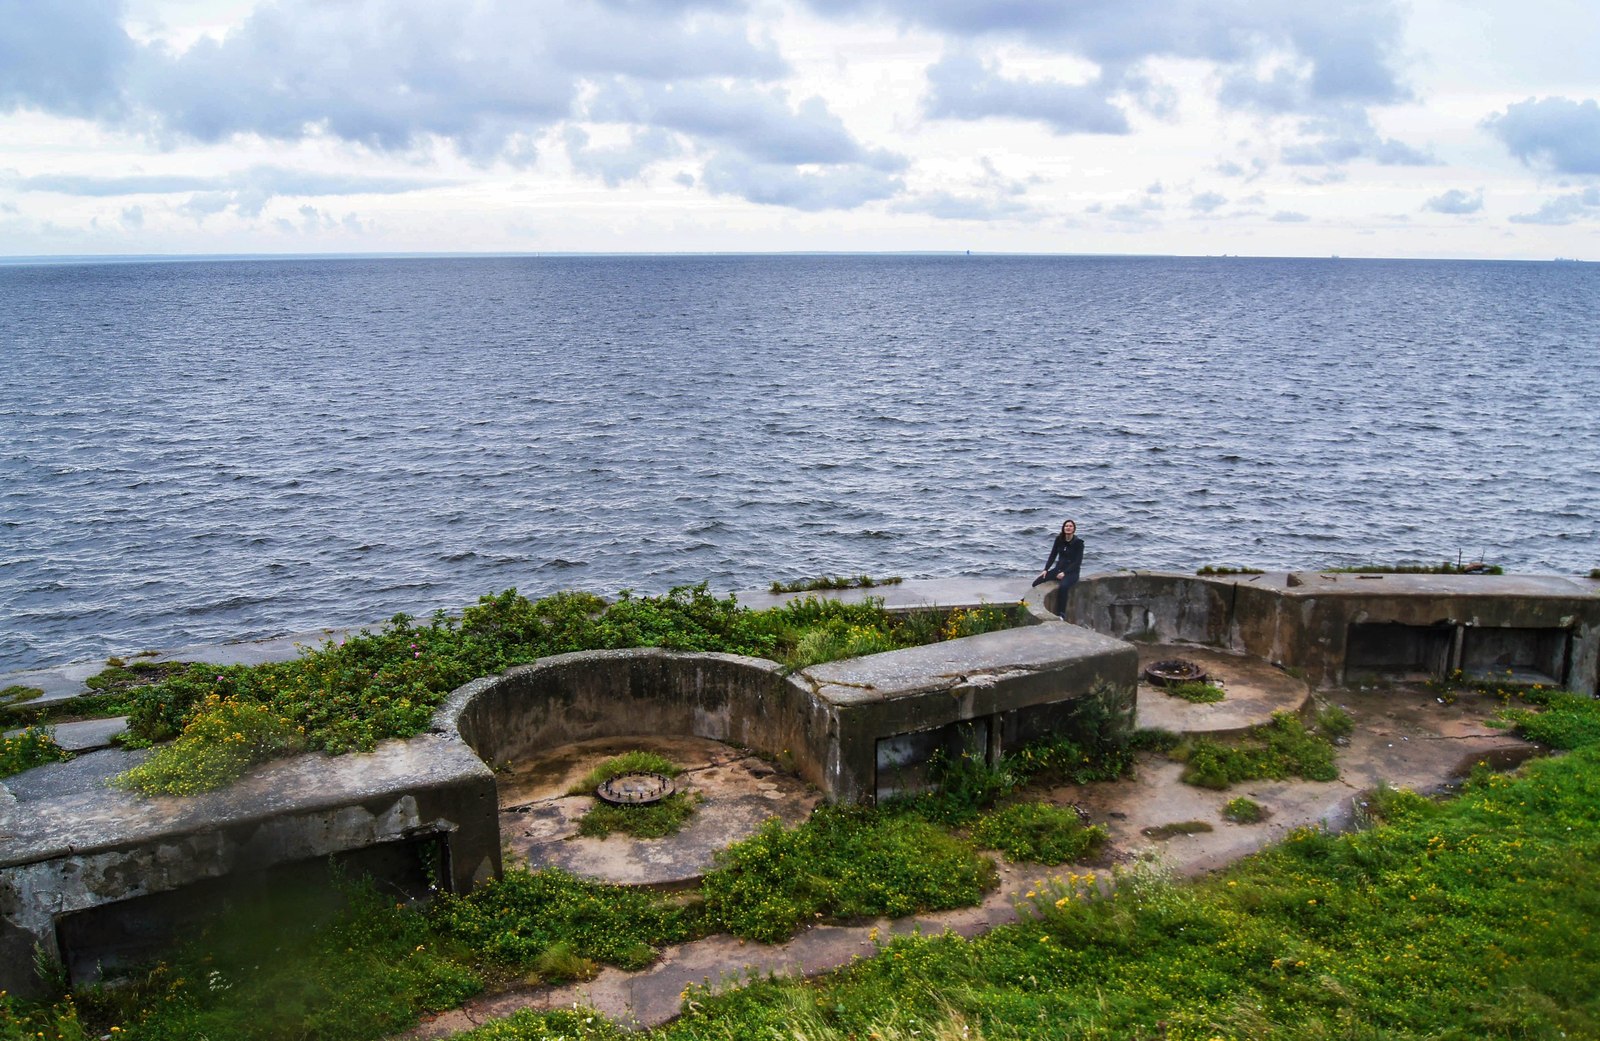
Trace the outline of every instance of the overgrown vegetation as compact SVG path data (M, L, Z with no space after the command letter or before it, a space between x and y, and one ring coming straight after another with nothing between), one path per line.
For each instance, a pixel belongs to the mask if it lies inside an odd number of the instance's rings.
M994 866L965 842L914 814L895 814L850 807L820 806L805 825L790 829L777 820L768 821L755 834L717 854L715 870L706 875L701 886L707 917L718 927L742 938L771 942L783 941L803 922L871 916L895 917L974 904L995 884Z
M1242 781L1261 779L1283 779L1292 776L1314 781L1332 781L1338 776L1333 745L1327 738L1305 727L1299 718L1289 713L1274 713L1271 723L1253 728L1236 741L1226 741L1204 737L1193 737L1185 740L1168 754L1187 765L1181 777L1185 783L1220 790Z
M740 607L732 597L714 598L702 584L655 597L625 596L609 605L593 595L567 592L531 601L512 590L482 598L457 620L439 611L425 624L400 614L376 632L367 631L308 651L295 661L249 666L142 664L109 669L99 695L108 710L128 715L132 743L152 744L184 735L171 750L126 784L145 793L189 793L226 784L252 763L302 749L341 753L370 749L380 740L419 734L448 692L471 679L566 651L654 646L683 651L720 651L773 658L795 669L828 660L972 634L1015 624L1015 612L1000 607L905 618L889 615L875 599L853 605L807 597L759 613ZM255 725L249 733L231 725L242 721ZM81 712L88 699L73 699ZM229 718L202 719L222 712Z
M430 916L441 935L458 943L489 963L523 973L536 972L544 979L571 978L585 973L558 970L564 960L569 971L585 961L638 970L654 961L661 946L682 942L704 931L695 909L648 890L598 883L552 868L534 872L515 870L463 897L442 896Z
M1164 685L1160 688L1165 694L1197 704L1205 704L1219 702L1225 699L1226 695L1225 691L1217 685L1201 681L1189 681L1180 683Z
M762 980L716 994L692 987L679 1020L646 1036L662 1041L739 1038L979 1038L1054 1036L1093 1038L1272 1038L1307 1041L1332 1037L1552 1039L1600 1036L1600 714L1595 700L1565 695L1510 711L1519 729L1533 716L1574 747L1568 756L1535 761L1514 777L1477 770L1459 799L1440 803L1382 786L1365 799L1374 826L1342 837L1302 828L1281 845L1210 879L1180 886L1144 868L1121 872L1109 888L1092 876L1053 876L1030 892L1030 919L969 941L952 934L896 938L870 959L818 981ZM368 893L332 921L311 920L300 890L281 908L241 917L125 986L81 991L74 1001L32 1007L0 995L0 1039L125 1036L134 1039L323 1037L361 1041L393 1034L424 1011L452 1006L485 983L582 975L598 964L645 965L660 947L722 926L694 903L542 873L510 872L506 880L424 915ZM753 903L781 901L788 883L830 891L855 862L846 854L818 859L802 841L763 853L784 852L770 888L744 876ZM621 1041L615 1024L582 1009L518 1015L467 1036L502 1041L563 1036ZM912 841L888 870L896 879L914 873L924 857ZM913 815L845 809L859 822L917 820ZM826 821L813 844L843 850ZM873 892L878 875L861 870L862 892Z
M1086 824L1074 808L1036 803L1017 803L984 815L977 821L972 830L972 837L980 847L1000 851L1008 861L1053 865L1081 861L1094 855L1109 837L1104 826Z
M639 839L656 839L676 834L687 824L701 800L699 793L679 791L652 803L635 805L613 804L598 801L585 814L579 824L579 834L588 837L604 838L613 833L623 833Z
M1342 566L1323 569L1325 573L1382 574L1428 574L1451 575L1459 574L1504 575L1504 567L1480 562L1458 563L1444 561L1437 564L1368 564L1353 566Z
M840 576L826 576L783 583L775 580L771 583L770 590L775 595L799 592L869 588L898 585L904 580L899 576L877 579L869 575L862 574L850 577Z
M598 764L568 790L568 795L592 795L599 786L610 780L628 773L657 773L672 779L682 774L682 768L664 755L640 749L632 749L609 758Z
M1222 816L1230 822L1242 824L1254 824L1262 821L1267 817L1267 812L1260 804L1245 796L1241 796L1230 800L1224 805Z
M10 776L40 765L69 760L73 756L56 743L52 732L40 727L29 727L9 736L0 736L0 778Z

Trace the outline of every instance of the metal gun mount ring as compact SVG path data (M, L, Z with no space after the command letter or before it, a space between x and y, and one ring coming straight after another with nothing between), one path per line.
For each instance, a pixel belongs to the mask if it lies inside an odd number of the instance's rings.
M1144 677L1150 683L1157 686L1164 687L1193 682L1203 683L1209 681L1210 677L1197 663L1183 659L1168 659L1151 663L1144 671Z
M663 774L652 772L631 772L618 775L600 784L596 790L596 795L605 802L620 805L641 805L659 802L675 792L675 785L672 779Z

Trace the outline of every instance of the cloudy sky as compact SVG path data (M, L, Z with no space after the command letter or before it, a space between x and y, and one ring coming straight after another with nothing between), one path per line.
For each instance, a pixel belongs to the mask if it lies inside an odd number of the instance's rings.
M0 255L197 253L902 250L1600 259L1600 2L1588 0L310 0L0 0Z

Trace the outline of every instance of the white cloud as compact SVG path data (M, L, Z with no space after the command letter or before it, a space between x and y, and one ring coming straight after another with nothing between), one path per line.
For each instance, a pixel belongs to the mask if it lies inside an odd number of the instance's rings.
M1538 100L1530 99L1513 105L1485 121L1484 127L1503 142L1513 155L1528 164L1544 166L1558 173L1586 175L1600 174L1600 104L1591 98L1580 102L1562 97L1547 97Z
M1512 215L1509 219L1513 223L1524 224L1562 226L1580 222L1600 219L1600 187L1590 187L1580 192L1568 193L1546 201L1538 210L1532 213Z
M1462 215L1477 213L1483 209L1484 193L1481 188L1474 193L1469 193L1459 189L1451 189L1424 202L1423 209L1443 214Z

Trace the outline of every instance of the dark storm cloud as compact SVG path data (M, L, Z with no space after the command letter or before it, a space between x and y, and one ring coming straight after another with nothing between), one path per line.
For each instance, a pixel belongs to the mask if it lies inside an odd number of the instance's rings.
M121 4L115 0L0 0L0 113L24 107L63 116L88 117L113 115L122 105L122 79L136 49L121 24Z
M1079 85L1005 77L970 55L948 55L927 71L931 90L924 107L929 117L974 120L995 117L1040 121L1059 133L1127 134L1130 129L1125 114L1107 100L1108 86L1102 81Z
M1516 103L1485 121L1483 126L1501 140L1513 154L1527 164L1544 166L1558 173L1575 174L1600 174L1600 104L1593 99L1576 101L1562 97L1545 97Z

